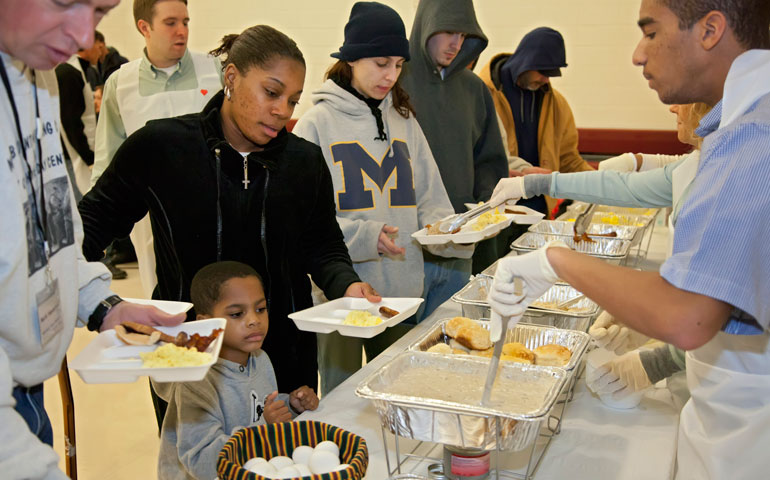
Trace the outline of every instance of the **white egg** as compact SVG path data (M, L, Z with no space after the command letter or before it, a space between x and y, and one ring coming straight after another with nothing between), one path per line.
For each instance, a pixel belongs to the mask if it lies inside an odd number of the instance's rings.
M265 477L273 477L277 473L277 469L267 462L263 464L258 464L252 467L250 470L252 472Z
M268 462L264 458L260 457L256 457L247 461L243 466L243 468L247 470L251 470L253 466L267 464Z
M299 446L294 449L292 454L292 458L295 464L308 464L309 459L312 454L314 450L313 447L307 446Z
M281 470L285 467L294 465L294 461L290 458L286 456L277 456L272 458L267 462L270 464L277 470Z
M297 477L301 475L298 469L294 465L290 465L282 468L276 474L276 478L281 478L281 479Z
M309 468L306 464L298 463L297 462L294 466L300 473L301 476L311 476L312 474L311 470Z
M313 452L308 465L312 473L319 474L327 473L335 470L336 467L340 464L339 459L336 455L330 452L322 450L317 450Z
M334 470L336 471L340 471L345 469L349 467L350 467L350 465L346 463L342 464L341 464Z
M317 451L327 451L332 453L339 458L339 448L334 442L326 440L317 444L314 450Z

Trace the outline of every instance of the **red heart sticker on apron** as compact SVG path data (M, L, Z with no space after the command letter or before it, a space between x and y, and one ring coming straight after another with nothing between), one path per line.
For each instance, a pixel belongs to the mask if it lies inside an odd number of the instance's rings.
M200 92L203 93L201 94L205 96L208 92L208 90L206 89L201 89Z

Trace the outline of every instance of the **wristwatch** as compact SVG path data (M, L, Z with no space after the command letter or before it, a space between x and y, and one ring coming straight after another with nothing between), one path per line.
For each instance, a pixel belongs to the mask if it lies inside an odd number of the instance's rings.
M113 295L100 301L94 311L89 317L87 325L88 330L98 332L101 328L105 317L112 307L113 307L124 300L117 295Z

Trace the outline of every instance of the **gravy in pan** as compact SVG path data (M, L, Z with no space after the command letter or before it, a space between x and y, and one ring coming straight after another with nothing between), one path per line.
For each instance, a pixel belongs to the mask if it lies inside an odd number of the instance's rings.
M415 366L403 371L385 390L389 393L444 401L473 406L480 406L486 376L474 373L431 367ZM535 378L531 380L507 378L501 370L495 382L488 407L512 413L523 414L536 411L543 405L553 382Z

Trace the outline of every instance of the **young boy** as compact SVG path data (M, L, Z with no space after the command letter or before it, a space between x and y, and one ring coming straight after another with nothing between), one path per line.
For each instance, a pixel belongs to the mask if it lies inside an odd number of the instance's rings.
M275 373L267 354L260 349L268 330L267 303L261 278L252 267L238 262L228 261L211 264L201 269L192 280L191 296L198 319L217 317L228 319L219 359L202 381L183 383L152 383L158 393L169 405L162 427L158 472L158 479L211 479L216 477L216 462L218 453L233 433L242 428L256 424L290 421L294 415L287 406L286 399L294 412L300 413L307 409L314 410L318 404L318 398L313 390L305 385L288 394L278 394Z

